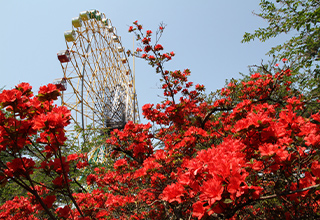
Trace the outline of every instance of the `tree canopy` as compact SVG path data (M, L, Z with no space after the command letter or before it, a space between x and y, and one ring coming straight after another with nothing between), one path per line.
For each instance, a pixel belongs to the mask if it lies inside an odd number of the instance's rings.
M268 26L265 28L260 28L252 33L245 33L242 42L248 42L255 39L258 39L263 42L271 38L276 37L281 34L286 34L290 32L293 36L284 43L274 47L267 53L271 55L278 54L279 58L286 58L295 63L301 67L309 67L313 64L319 64L314 61L318 61L320 56L320 30L319 26L320 18L320 2L316 0L280 0L272 1L262 0L260 4L261 8L261 12L255 14L268 22ZM319 65L315 65L318 69Z
M242 42L249 42L258 39L263 42L271 38L275 38L282 34L287 36L288 40L281 44L272 47L268 54L274 58L266 64L252 69L251 71L266 72L265 70L271 71L273 67L283 59L287 60L287 64L292 71L292 75L288 80L292 81L293 87L297 93L304 94L303 99L308 102L308 112L315 112L319 110L319 106L317 101L320 97L320 68L319 63L320 49L320 29L319 25L320 19L320 2L317 0L277 0L273 1L261 0L260 4L261 10L259 13L253 13L257 16L263 19L267 22L268 26L259 28L252 33L245 33Z

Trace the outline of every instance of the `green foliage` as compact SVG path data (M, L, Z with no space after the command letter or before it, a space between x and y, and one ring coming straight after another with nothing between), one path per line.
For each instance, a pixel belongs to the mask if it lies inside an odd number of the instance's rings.
M89 125L83 133L81 128L76 126L73 133L69 133L68 139L62 152L62 156L66 157L69 155L80 152L84 154L88 154L89 159L89 165L84 169L79 170L74 166L71 170L70 168L69 176L73 181L69 184L73 192L84 192L89 190L86 183L86 178L89 174L93 173L95 168L100 167L104 167L108 169L112 169L113 165L113 160L109 156L109 152L112 151L108 147L105 142L110 133L109 131L104 131L93 129ZM27 191L13 181L9 181L5 183L0 183L0 205L4 204L7 201L12 199L17 196L27 196ZM51 184L46 182L46 179L44 173L37 169L32 175L32 179L36 182L40 182L44 184L49 186ZM6 161L10 161L10 157L3 152L0 152L0 160L6 164ZM36 146L30 145L29 147L34 154L40 153L36 151ZM29 155L27 151L24 153L30 157L36 158L35 155ZM103 153L101 149L104 149ZM33 142L36 144L36 141Z
M256 66L250 69L250 74L257 72L270 72L276 63L285 57L290 63L289 67L292 71L292 76L287 79L293 83L295 89L300 91L308 105L308 112L315 112L319 110L317 101L320 97L320 68L319 64L320 56L320 29L319 25L320 21L320 2L317 0L279 0L273 1L261 0L260 5L261 9L260 13L254 14L268 22L268 26L264 28L260 28L252 33L245 33L242 42L249 42L258 39L263 42L271 38L275 38L281 34L286 34L290 32L292 37L282 44L272 47L268 54L274 57L268 64L263 64L260 66Z
M2 180L4 181L0 181L0 205L4 204L6 201L11 200L16 196L25 196L27 195L27 191L14 182L12 180L7 182L8 181ZM10 161L11 157L4 152L2 150L0 153L0 161L4 163L4 164ZM3 89L4 88L0 88L0 93ZM0 162L0 169L1 167L2 166ZM6 114L9 114L7 111ZM0 171L0 175L2 174ZM5 112L4 110L1 111Z
M1 182L0 183L0 205L4 204L6 201L11 200L16 196L25 196L27 195L27 191L15 183L16 182L10 181L7 182L5 181ZM9 160L9 159L7 155L6 155L2 152L0 152L0 160L4 162L10 161ZM0 174L1 176L1 171Z
M88 175L94 173L94 169L97 168L103 167L108 170L113 168L113 164L114 160L110 157L111 147L106 144L106 140L110 135L110 130L93 129L92 125L88 125L84 131L79 126L75 126L73 133L69 133L68 138L66 145L67 150L66 155L74 153L78 153L87 154L89 165L85 168L80 170L76 169L71 170L72 179L76 181L76 184L73 184L73 188L75 192L80 192L86 190L90 190L87 185L86 180Z
M0 192L0 205L4 204L7 201L12 199L17 196L22 196L26 197L28 192L12 180L10 180L5 183L1 183ZM69 171L69 177L73 180L70 184L70 188L75 192L80 192L85 191L86 179L86 173L90 171L83 173L74 167ZM70 135L66 144L65 148L63 148L62 155L66 157L71 154L80 152L81 146L76 141L77 138L73 135ZM51 184L46 178L44 173L37 169L31 176L33 181L48 186ZM37 151L37 143L34 137L33 144L28 146L31 151L23 151L25 156L34 158L34 159L38 158L41 153ZM4 164L12 159L9 154L8 156L3 150L0 154L0 159ZM40 165L38 161L36 161L38 167ZM63 198L57 198L58 200ZM32 152L32 154L29 153Z
M287 58L295 63L299 63L299 67L308 67L312 66L313 62L319 59L320 53L319 49L320 47L320 30L319 26L320 18L320 2L316 0L277 0L276 3L270 1L262 0L260 4L261 8L261 13L255 14L268 22L268 27L264 28L260 28L252 34L248 33L245 33L242 42L249 42L257 38L258 39L263 42L271 38L273 38L283 33L293 32L293 37L284 43L274 47L267 54L277 54L279 58Z

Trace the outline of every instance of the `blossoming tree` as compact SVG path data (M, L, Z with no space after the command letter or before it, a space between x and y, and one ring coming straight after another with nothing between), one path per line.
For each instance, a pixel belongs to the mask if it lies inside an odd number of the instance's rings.
M146 60L160 75L165 98L161 103L143 105L143 116L156 125L157 130L152 133L151 124L135 124L129 121L123 130L114 130L106 142L111 149L114 162L113 169L99 167L87 177L88 192L76 193L69 189L74 180L69 177L69 168L84 169L86 165L85 155L75 154L63 157L61 153L66 139L63 128L68 124L70 113L66 108L53 105L53 100L60 94L53 85L42 87L37 96L33 96L29 85L24 83L11 90L4 90L0 96L0 101L3 111L0 116L0 151L8 154L12 159L0 165L0 182L4 184L9 180L14 181L29 192L30 196L26 198L16 198L0 206L0 218L7 219L25 218L30 219L225 219L279 218L294 219L311 219L319 217L320 213L320 167L319 158L320 136L320 112L304 112L308 103L303 99L304 95L292 91L289 77L291 72L283 63L283 68L277 67L274 72L252 74L249 81L231 82L217 94L209 97L204 94L205 87L188 81L190 69L171 71L165 69L165 65L175 54L171 52L163 52L164 48L158 41L165 27L161 25L155 34L155 44L151 43L152 31L143 32L142 25L135 21L128 32L134 32L141 45L136 51L127 53ZM32 171L39 169L52 179L52 185L48 186L32 180ZM31 152L33 157L25 157L22 150Z

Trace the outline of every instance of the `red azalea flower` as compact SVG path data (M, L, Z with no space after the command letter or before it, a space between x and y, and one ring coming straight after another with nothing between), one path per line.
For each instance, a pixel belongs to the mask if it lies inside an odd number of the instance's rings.
M94 181L95 182L97 179L97 177L95 175L91 174L90 173L87 177L87 183L88 185L92 185Z
M151 36L152 32L151 30L147 30L146 33L147 38L148 37Z
M32 89L32 85L31 87L29 83L26 83L24 82L19 84L15 87L22 92L26 93L24 92L28 92L30 93Z
M76 166L78 169L81 169L89 165L87 161L83 162L78 162Z
M67 156L67 161L73 161L78 159L78 154L72 154Z
M62 207L64 208L59 207L57 210L58 216L62 218L68 218L69 216L69 214L71 210L69 207L70 206L65 205L67 206Z
M171 60L171 56L166 53L162 55L163 60L164 59Z
M2 102L3 107L5 107L11 103L15 102L18 98L19 100L22 94L21 93L21 92L15 89L11 90L3 90L3 91L0 95L0 102Z
M192 205L193 211L193 212L192 216L197 217L199 218L197 219L201 219L204 215L206 211L203 206L202 202L199 201L197 202Z
M51 182L55 185L58 186L62 186L64 182L64 180L62 176L63 175L61 175L57 177Z
M47 85L41 86L38 93L41 94L45 94L55 92L53 91L57 90L56 85L50 83Z
M183 202L181 197L182 197L184 192L184 188L181 184L177 183L176 183L169 185L163 190L162 195L162 200L168 201L170 203L177 201L179 203Z
M120 159L116 161L114 165L114 168L117 169L118 169L123 166L127 166L128 165L126 160L124 159Z
M52 207L55 200L56 200L56 196L54 195L48 195L46 198L42 199L42 200L47 207L50 208Z
M147 53L153 48L149 45L147 45L146 47L145 45L144 51Z
M162 45L158 44L154 46L154 50L156 51L163 50L163 49Z
M148 43L152 40L151 39L146 37L141 40L143 44L150 44Z

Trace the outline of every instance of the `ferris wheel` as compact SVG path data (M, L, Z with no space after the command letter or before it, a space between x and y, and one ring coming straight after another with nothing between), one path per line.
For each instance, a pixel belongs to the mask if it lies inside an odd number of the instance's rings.
M71 110L72 122L66 130L74 133L78 139L79 143L85 142L82 135L88 129L95 130L101 133L115 129L122 129L127 121L131 120L135 122L139 120L138 105L135 93L134 80L134 76L128 63L128 59L121 42L121 38L117 34L116 29L105 15L96 10L82 11L78 17L72 18L72 30L64 32L66 46L65 50L59 51L57 55L62 67L63 77L53 82L62 90L62 95L61 100L63 105L67 106ZM89 160L100 160L99 157L104 157L107 152L107 146L94 146L89 155ZM75 125L79 128L80 132L75 132Z

